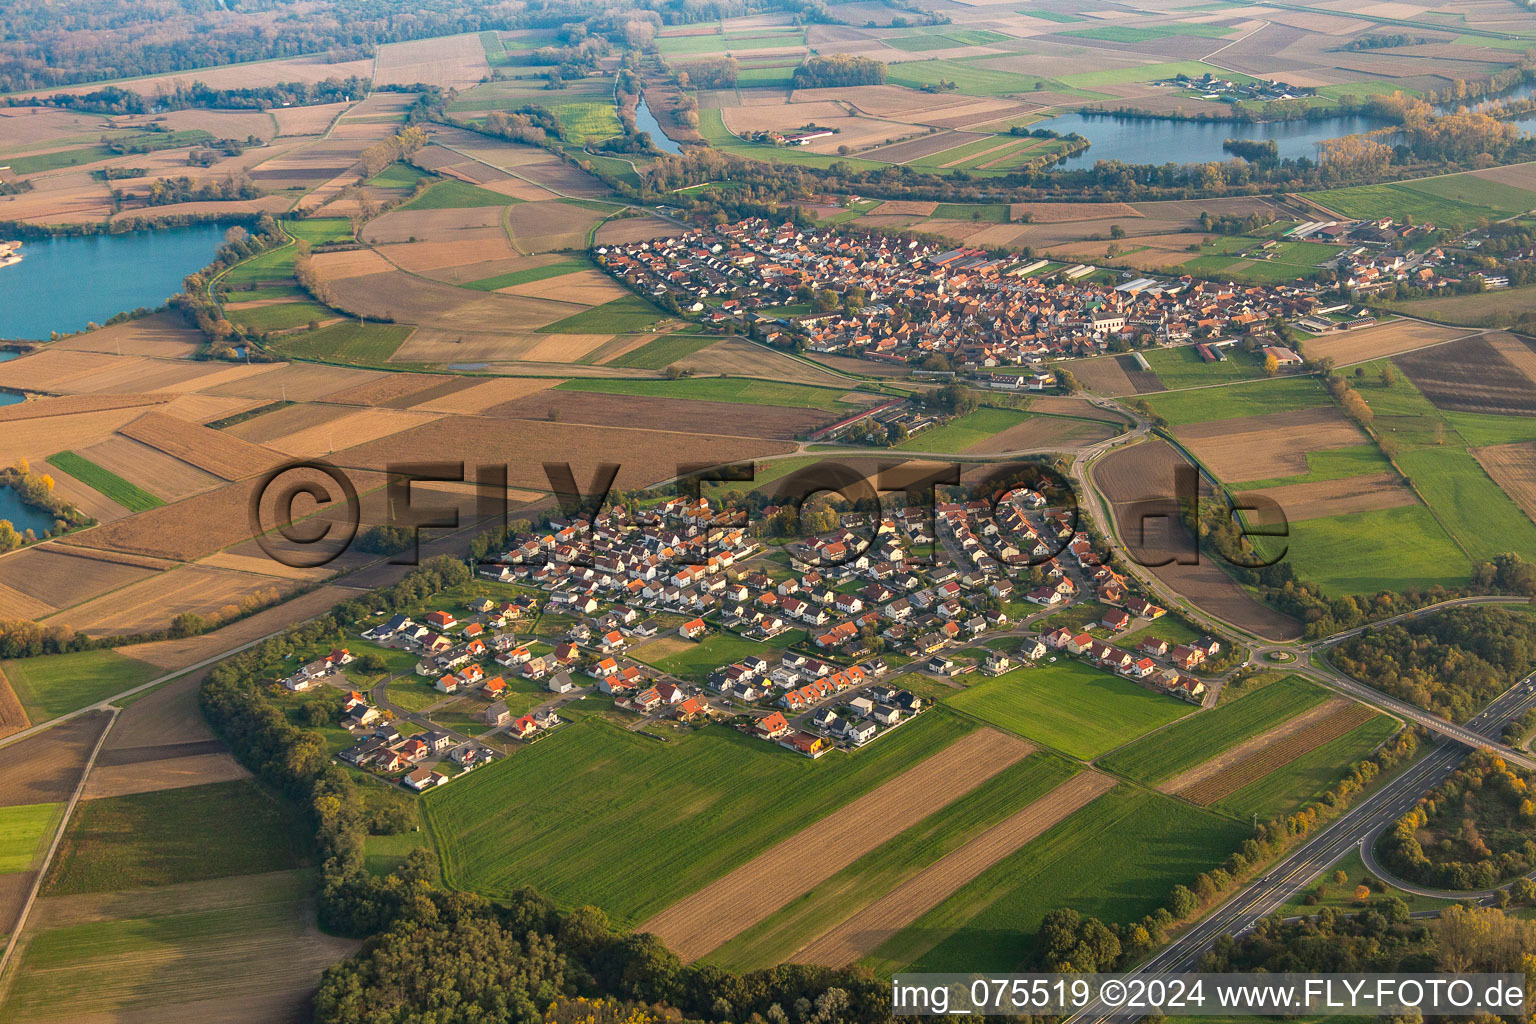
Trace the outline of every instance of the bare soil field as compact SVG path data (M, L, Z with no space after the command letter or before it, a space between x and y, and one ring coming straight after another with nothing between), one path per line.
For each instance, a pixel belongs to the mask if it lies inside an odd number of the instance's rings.
M500 289L501 293L579 303L596 306L630 294L628 290L597 269L586 269L555 277Z
M1031 397L1028 407L1028 411L1051 415L1069 416L1101 420L1118 426L1126 423L1125 418L1117 413L1096 406L1086 399L1064 396L1042 394Z
M1523 375L1528 380L1536 382L1536 347L1517 336L1506 332L1498 332L1484 336L1490 345Z
M1046 224L1119 219L1136 219L1145 216L1129 204L1116 202L1102 203L1043 203L1015 203L1010 206L1010 219L1014 221Z
M1217 478L1230 482L1271 479L1305 474L1308 470L1306 452L1365 444L1368 438L1334 406L1325 406L1251 417L1194 424L1177 428L1175 434Z
M476 84L490 73L484 47L477 33L386 44L378 48L374 75L375 85L424 83L448 88L463 89Z
M201 567L232 570L255 575L309 583L322 581L330 577L336 566L320 568L298 568L290 567L274 559L252 544L252 553L241 553L244 545L238 545L234 548L216 553L199 560L195 564Z
M910 216L928 217L932 215L938 205L937 202L915 201L884 201L872 212L877 215Z
M737 106L722 110L722 121L727 129L736 135L773 130L785 131L810 122L821 124L830 121L848 119L848 109L836 100L816 100L806 99L798 102L769 105ZM808 96L805 91L796 96Z
M1042 449L1075 450L1113 436L1117 431L1102 421L1095 422L1057 417L1036 416L1028 419L964 450L964 454L998 454L1006 452Z
M338 419L310 427L272 440L269 445L274 450L300 458L322 456L394 434L439 418L434 414L380 407L356 410Z
M50 463L46 469L53 479L55 494L84 512L99 523L109 523L130 514L128 510L88 485Z
M938 154L982 138L982 134L956 131L944 131L873 148L860 153L862 157L896 163L903 163ZM915 206L935 206L937 205L911 201L891 201L882 205ZM920 215L925 216L931 215L931 209Z
M110 718L107 712L87 712L0 749L0 769L8 781L0 795L0 806L14 806L43 803L55 803L68 800L78 783L89 755Z
M256 408L265 403L257 399L190 393L176 394L170 402L163 406L163 411L180 419L205 425ZM270 369L276 369L283 364L271 364Z
M462 238L444 241L395 244L381 247L377 252L394 266L414 274L426 275L455 283L476 281L487 275L487 264L517 259L518 254L499 226L495 228L466 230ZM459 269L460 273L439 273Z
M1093 480L1108 501L1119 533L1131 556L1145 564L1159 581L1213 615L1266 638L1278 640L1297 639L1302 633L1298 622L1260 603L1209 558L1194 555L1194 542L1182 524L1174 497L1175 467L1188 464L1172 446L1160 441L1124 447L1099 461L1093 469ZM1195 564L1179 564L1179 558L1199 557Z
M1369 361L1449 342L1466 335L1466 330L1439 327L1427 324L1399 319L1374 327L1330 334L1301 342L1301 347L1307 359L1332 358L1339 367Z
M489 408L547 390L563 382L557 379L513 378L506 377L467 383L466 387L448 396L437 397L412 407L423 411L475 415L482 414Z
M462 237L464 232L480 229L500 230L503 210L500 206L463 208L394 210L370 222L364 230L364 240L371 244L407 243L413 241L450 241Z
M331 422L351 414L352 410L346 407L309 403L297 403L266 413L222 429L223 432L254 444L265 445L294 433Z
M243 479L261 472L279 461L272 451L209 428L151 411L121 428L121 433L219 477L231 481Z
M48 456L66 449L78 450L107 439L115 431L140 414L140 408L123 409L26 419L7 423L0 435L0 462L11 466L18 458L25 457L38 464Z
M1116 356L1108 355L1074 362L1070 366L1070 370L1086 390L1096 393L1111 396L1123 396L1135 394L1137 389Z
M182 669L254 640L282 631L290 626L322 614L338 603L356 596L355 590L333 586L323 586L317 589L201 636L128 646L117 649L120 653L171 672Z
M191 71L113 82L117 87L151 96L162 89L202 82L215 89L269 86L284 82L318 82L330 77L343 78L354 75L367 78L371 73L372 61L362 60L328 63L322 55L201 68ZM30 95L52 95L59 92L72 94L97 90L107 83L96 82L80 85L35 90ZM92 121L99 122L99 116Z
M203 344L203 336L175 313L157 313L152 315L61 340L50 345L50 349L90 351L114 354L152 356L171 359L185 359L194 354Z
M1517 367L1496 347L1490 334L1466 338L1432 350L1401 355L1395 360L1419 389L1439 409L1450 411L1536 416L1536 382Z
M854 382L835 372L789 356L768 347L741 338L728 338L677 361L673 365L706 376L723 374L821 386L853 386Z
M835 968L847 966L872 953L881 944L988 869L1114 786L1115 779L1090 769L1076 775L1042 797L930 865L806 945L791 958L795 963L818 964Z
M314 402L333 392L384 376L383 372L314 364L286 364L269 372L210 389L210 394L275 401Z
M687 963L699 957L771 915L775 911L936 810L958 798L1033 751L1030 743L985 727L963 737L794 836L788 837L752 860L644 922L638 930L654 933Z
M292 585L282 580L199 566L187 566L176 570L155 574L140 582L71 608L46 621L56 624L66 623L72 628L94 636L130 635L165 628L176 615L189 612L205 615L218 612L226 606L239 604L242 599L258 591L287 591Z
M621 245L635 242L668 237L678 233L681 229L676 225L658 217L647 216L643 217L619 219L604 223L598 230L595 237L595 243L599 245Z
M485 410L485 416L548 421L555 412L560 422L606 425L619 423L636 428L703 433L728 431L747 437L791 439L834 419L820 410L752 405L750 415L743 415L743 406L730 403L559 391L543 392Z
M506 223L512 234L513 245L521 252L532 253L585 249L589 232L605 215L599 212L556 201L521 203L506 210Z
M87 375L106 370L130 368L143 362L141 358L134 357L120 358L114 355L96 352L57 350L46 348L0 365L0 386L21 390L53 390L54 385L60 385L62 390L77 392L90 390L72 386L73 382Z
M86 800L105 798L239 780L251 775L229 753L219 752L136 762L118 765L98 765L94 767L82 796Z
M337 303L348 310L401 323L429 325L443 330L486 331L531 330L582 311L585 307L546 300L470 291L396 271L337 281L332 287ZM395 356L397 360L409 358L403 354L410 345L408 341Z
M1482 169L1473 172L1474 176L1536 193L1536 163L1523 163L1512 165Z
M390 272L395 266L382 255L370 249L355 249L339 252L318 254L312 257L315 272L325 281L334 281L349 278ZM238 300L240 292L232 292L227 296L231 300Z
M83 373L58 386L64 389L84 393L148 393L193 390L207 379L228 376L228 370L242 371L244 367L221 367L217 364L146 357L126 356L115 360L116 365L104 367L96 371ZM249 369L237 376L251 375Z
M1157 786L1158 791L1168 794L1177 794L1195 787L1239 762L1279 741L1320 721L1343 711L1354 702L1338 696L1284 722L1265 732L1241 742L1218 755L1167 780Z
M1296 484L1281 487L1244 491L1243 495L1261 495L1275 501L1290 521L1301 521L1356 512L1414 505L1420 503L1413 491L1394 474L1379 473L1321 482Z
M351 106L346 103L331 104L297 107L277 108L267 112L276 120L281 136L310 136L323 134L332 121Z
M172 399L166 394L123 394L119 395L42 396L33 398L19 404L0 407L0 423L126 409L133 409L166 404Z
M170 682L139 698L123 710L102 749L102 760L131 761L139 759L134 751L180 744L200 743L215 740L215 735L201 712L198 701L199 689L207 671L200 670ZM124 755L113 759L112 754Z
M1470 451L1489 475L1527 515L1536 521L1536 442L1518 443L1475 448Z
M15 590L0 582L0 620L34 620L42 618L56 610L53 606Z
M119 435L77 452L83 457L167 501L175 501L200 491L223 485L221 479L190 464L131 438Z
M532 342L519 352L519 358L534 362L572 364L587 360L596 352L614 340L615 336L602 334L547 334L533 336Z
M1335 712L1231 762L1219 771L1181 790L1178 795L1201 806L1207 806L1239 790L1330 741L1344 735L1373 717L1377 713L1372 708L1353 702Z
M447 384L460 384L465 378L432 374L399 373L327 395L328 403L404 408L414 404L411 399L420 393Z

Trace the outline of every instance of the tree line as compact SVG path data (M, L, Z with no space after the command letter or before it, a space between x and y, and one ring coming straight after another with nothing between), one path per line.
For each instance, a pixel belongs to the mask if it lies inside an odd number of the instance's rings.
M356 76L341 78L333 76L317 82L282 82L271 85L234 88L214 88L201 81L185 84L179 83L169 90L161 89L150 95L111 86L86 92L58 93L49 96L24 98L8 97L4 102L9 106L48 106L75 111L114 115L138 115L188 109L266 110L287 106L321 105L346 101L363 95L372 87L369 79Z

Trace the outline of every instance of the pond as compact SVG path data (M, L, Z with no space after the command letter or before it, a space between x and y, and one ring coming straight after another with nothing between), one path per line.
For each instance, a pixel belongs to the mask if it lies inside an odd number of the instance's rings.
M39 537L53 528L54 519L51 513L43 512L23 503L16 492L9 485L0 485L0 520L9 520L18 532L24 532L30 528Z
M203 224L157 230L105 235L58 237L22 241L20 262L0 268L0 338L44 340L55 330L62 333L84 329L89 322L101 323L117 313L140 307L157 307L178 291L186 275L207 265L222 242L225 225Z
M1322 120L1253 123L1226 121L1184 121L1119 117L1112 115L1074 113L1043 120L1036 125L1064 135L1075 132L1091 141L1089 149L1053 166L1069 170L1092 168L1100 160L1117 160L1129 164L1149 164L1218 162L1234 158L1222 148L1226 139L1275 140L1281 158L1316 157L1316 142L1383 127L1387 122L1360 115L1334 117Z
M653 143L664 152L675 155L682 155L682 149L678 143L671 139L662 131L658 121L650 110L642 93L635 111L637 130L649 132Z

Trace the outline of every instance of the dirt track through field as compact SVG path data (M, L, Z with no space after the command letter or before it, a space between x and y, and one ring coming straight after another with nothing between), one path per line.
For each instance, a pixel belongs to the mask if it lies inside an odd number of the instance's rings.
M1110 777L1092 770L1084 771L929 866L791 956L792 962L844 967L873 952L881 944L1007 856L1027 844L1061 820L1111 789L1116 782Z
M1318 720L1338 712L1350 702L1343 698L1336 698L1310 709L1199 764L1159 784L1157 788L1161 792L1171 794L1190 789L1242 759L1270 745L1311 725Z
M1030 743L985 727L971 733L813 825L788 838L738 868L651 918L636 930L654 933L685 962L693 961L756 924L867 853L1028 755L1034 748Z
M1376 715L1375 709L1348 701L1348 706L1334 709L1326 716L1307 715L1313 719L1304 726L1278 738L1272 738L1271 734L1285 727L1279 727L1262 737L1266 742L1255 746L1252 741L1242 746L1250 748L1244 756L1230 760L1205 778L1180 788L1176 794L1201 806L1207 806L1265 777L1315 749L1346 734Z

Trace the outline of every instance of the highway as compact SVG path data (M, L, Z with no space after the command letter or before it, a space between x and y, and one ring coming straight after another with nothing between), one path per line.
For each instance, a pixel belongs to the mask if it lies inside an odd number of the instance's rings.
M1259 879L1251 883L1177 937L1160 952L1130 972L1125 977L1158 975L1194 971L1214 940L1223 934L1241 934L1280 907L1352 848L1410 809L1422 794L1447 776L1467 755L1466 749L1457 742L1443 742L1432 748L1414 764L1311 837ZM1474 736L1497 736L1507 722L1536 706L1536 693L1530 692L1530 677L1505 692L1468 723ZM1093 1024L1133 1020L1141 1015L1094 1004L1068 1018L1070 1024Z

